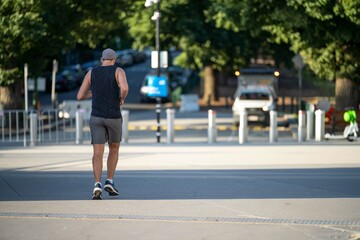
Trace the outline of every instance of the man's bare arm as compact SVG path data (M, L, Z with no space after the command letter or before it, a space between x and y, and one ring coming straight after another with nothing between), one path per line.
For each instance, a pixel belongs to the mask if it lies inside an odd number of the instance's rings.
M85 76L81 86L78 92L77 96L77 100L83 100L88 99L92 97L92 94L90 90L90 85L91 73L91 69Z
M126 75L123 69L119 68L117 68L116 73L116 80L118 85L120 89L120 104L123 104L127 95L129 90L127 80Z

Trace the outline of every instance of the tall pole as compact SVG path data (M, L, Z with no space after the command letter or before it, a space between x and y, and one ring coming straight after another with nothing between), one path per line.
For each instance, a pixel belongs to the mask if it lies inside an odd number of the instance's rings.
M158 1L157 4L157 10L158 15L156 19L156 49L158 57L157 59L158 63L157 66L157 75L159 78L160 74L160 1Z
M26 62L24 65L24 99L25 103L24 110L25 108L24 123L24 146L25 148L27 143L26 136L27 129L28 123L27 117L28 111L28 65Z
M161 0L157 1L157 10L156 10L158 15L156 19L156 49L158 57L157 58L158 63L157 66L157 75L159 78L161 73L160 64L160 1ZM157 130L156 135L157 139L157 143L160 143L161 137L161 127L160 123L161 105L161 99L162 98L158 97L156 99L156 106L157 126Z
M54 58L53 63L52 78L51 93L51 97L52 107L55 109L56 108L55 103L56 98L55 91L56 77L56 73L58 68L58 64L56 60Z
M301 109L301 105L302 91L302 69L305 65L303 61L303 59L300 54L296 54L292 59L293 62L298 71L298 104L297 104L299 109Z
M27 114L28 108L28 84L27 86L28 82L28 65L26 62L24 65L24 94L25 100L24 98L25 102L25 111Z
M298 104L299 110L304 110L306 109L302 109L301 103L302 101L302 68L299 68L298 71L298 89L299 87L298 92Z

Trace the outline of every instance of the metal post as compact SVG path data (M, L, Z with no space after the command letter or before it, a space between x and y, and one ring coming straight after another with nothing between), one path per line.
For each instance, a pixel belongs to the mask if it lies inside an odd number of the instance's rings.
M306 121L307 123L306 128L307 128L306 135L306 140L310 140L314 138L314 113L315 112L307 110L309 111L306 111Z
M208 110L208 142L209 144L214 143L216 142L217 134L216 116L216 111L210 110Z
M28 146L27 145L27 137L26 139L27 131L27 114L24 110L23 115L23 130L24 128L23 143L24 147Z
M241 110L239 116L240 114L239 125L239 143L242 144L246 142L247 140L248 131L247 122L247 112L245 110Z
M1 111L0 112L1 126L2 140L4 143L5 139L5 112ZM24 132L24 135L26 135L26 132Z
M305 141L306 137L306 124L305 119L306 121L305 115L305 111L299 110L298 113L298 142L302 142Z
M160 64L160 1L158 1L157 4L157 9L158 15L156 19L156 49L158 57L157 71L157 75L159 78L161 73ZM161 106L161 99L162 98L158 97L156 99L156 105L157 125L157 130L156 134L157 138L157 143L160 143L161 141L161 126L160 122Z
M286 98L284 95L282 98L282 112L285 113L285 102Z
M278 139L277 122L277 112L273 110L271 110L270 113L270 121L269 138L269 142L272 143L277 141Z
M37 138L38 128L37 124L38 120L38 117L36 113L31 113L30 116L30 146L35 146L37 143Z
M145 7L149 7L153 5L153 3L157 3L157 8L154 14L151 18L151 20L155 20L156 22L156 32L155 41L156 41L155 45L157 53L157 77L160 77L161 72L160 63L160 13L160 0L155 1L153 0L146 0L145 3ZM160 124L161 102L161 98L157 96L156 101L156 105L157 125L157 131L156 133L157 141L159 144L161 139Z
M315 141L322 141L324 138L325 128L325 124L324 119L325 113L321 110L316 110L315 113Z
M157 97L156 100L157 101L156 106L156 112L157 126L157 130L156 135L157 139L157 143L160 143L161 141L161 125L160 121L161 109L161 98L159 97Z
M161 64L160 57L160 1L157 2L157 7L158 17L156 19L156 49L158 57L157 74L159 77L160 75L160 62Z
M122 126L122 142L127 143L128 143L128 130L129 114L129 110L123 110L121 111L122 115L122 121L123 119Z
M298 88L299 86L298 92L298 96L297 105L299 110L304 110L301 108L302 96L302 68L299 68L298 71Z
M54 105L56 104L55 102L56 98L55 91L56 78L56 74L58 69L58 64L56 60L54 58L53 63L52 77L51 94L51 98L52 106L55 110L56 106Z
M76 144L82 144L83 142L83 116L84 110L82 109L78 109L76 112Z
M59 124L58 119L59 121L59 114L58 116L59 110L57 109L53 110L56 112L54 112L56 131L56 142L59 143Z
M298 93L297 102L298 110L302 110L300 104L301 106L302 99L301 101L302 95L302 70L305 65L305 64L301 55L299 54L298 54L292 58L292 60L295 66L298 71Z
M25 106L25 111L27 114L28 110L28 84L27 86L28 80L28 65L26 62L24 65L24 90Z
M168 109L166 110L167 118L167 144L174 143L174 137L175 133L174 126L175 110L173 109Z

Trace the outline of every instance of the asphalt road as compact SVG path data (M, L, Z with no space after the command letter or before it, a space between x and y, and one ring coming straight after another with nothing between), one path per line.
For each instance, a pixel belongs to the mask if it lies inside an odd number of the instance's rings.
M120 155L120 160L115 179L116 186L120 191L120 197L110 197L104 194L104 201L90 201L93 181L91 162L91 145L82 145L42 146L31 148L0 147L0 239L135 239L209 239L285 239L289 240L340 239L360 239L360 148L356 146L328 145L324 143L319 145L235 146L188 143L171 145L157 144L142 144L122 145Z

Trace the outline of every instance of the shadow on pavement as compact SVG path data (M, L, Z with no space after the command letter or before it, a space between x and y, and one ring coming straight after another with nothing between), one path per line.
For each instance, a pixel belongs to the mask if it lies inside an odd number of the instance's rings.
M322 169L274 169L252 170L153 170L131 171L118 171L116 177L116 186L120 192L120 196L114 199L143 200L212 199L267 199L290 198L360 198L360 168L324 168ZM0 201L50 200L89 200L91 196L93 179L92 171L72 171L66 172L56 171L37 172L15 171L0 171ZM105 199L109 198L105 193Z

